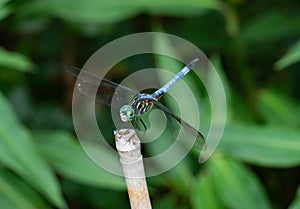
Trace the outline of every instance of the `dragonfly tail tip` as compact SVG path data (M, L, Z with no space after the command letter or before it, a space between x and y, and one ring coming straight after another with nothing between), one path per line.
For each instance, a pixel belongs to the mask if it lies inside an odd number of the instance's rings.
M190 69L194 68L194 67L199 60L199 58L195 58L186 66Z

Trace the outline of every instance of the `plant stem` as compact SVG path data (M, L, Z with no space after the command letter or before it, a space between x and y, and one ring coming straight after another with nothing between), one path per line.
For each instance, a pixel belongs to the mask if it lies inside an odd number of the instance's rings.
M118 151L120 156L120 160L125 178L126 183L129 197L130 201L131 209L151 209L151 204L145 177L143 162L142 158L141 151L140 141L133 129L123 129L114 131L116 143L116 147Z

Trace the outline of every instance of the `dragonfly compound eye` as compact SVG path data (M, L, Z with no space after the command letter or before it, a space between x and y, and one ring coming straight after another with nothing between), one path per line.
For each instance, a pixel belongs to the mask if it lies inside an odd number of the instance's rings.
M130 122L131 121L135 118L135 114L133 109L130 107L130 108L127 112L127 118Z
M120 116L122 121L125 122L132 121L134 119L135 115L134 110L131 106L128 105L124 105L120 110Z

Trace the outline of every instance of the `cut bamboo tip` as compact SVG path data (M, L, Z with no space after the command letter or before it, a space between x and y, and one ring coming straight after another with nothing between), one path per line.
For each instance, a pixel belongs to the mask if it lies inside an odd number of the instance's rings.
M148 191L145 175L143 163L143 159L141 154L141 150L140 141L133 129L122 129L114 131L116 145L120 158L120 160L125 178L126 183L129 197L130 201L131 209L151 209L151 204Z

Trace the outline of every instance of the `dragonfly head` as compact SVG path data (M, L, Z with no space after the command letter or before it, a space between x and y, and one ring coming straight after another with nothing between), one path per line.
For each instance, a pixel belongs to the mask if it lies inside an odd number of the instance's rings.
M123 122L127 122L132 121L135 117L135 113L134 109L130 106L128 105L124 105L120 110L120 115L121 119Z

